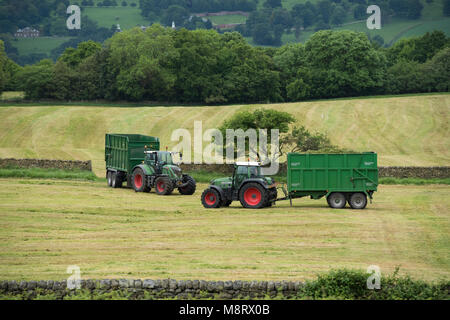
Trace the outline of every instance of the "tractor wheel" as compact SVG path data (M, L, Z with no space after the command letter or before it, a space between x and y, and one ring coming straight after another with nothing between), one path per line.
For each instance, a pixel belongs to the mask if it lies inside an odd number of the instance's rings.
M137 168L133 171L133 175L131 180L132 186L136 193L137 192L148 192L149 188L146 184L146 178L144 173L142 169L141 168Z
M186 186L178 188L179 192L184 195L191 195L195 193L196 187L196 182L191 176L187 175L183 175L182 182L187 184Z
M330 207L335 208L339 208L337 209L343 208L345 207L346 201L345 195L342 193L337 192L333 192L327 197L327 201Z
M208 188L209 189L204 190L201 197L201 201L202 203L205 208L219 208L221 203L220 195L219 194L216 190Z
M170 195L172 192L174 187L172 182L169 178L165 177L158 177L155 182L155 190L158 195Z
M111 171L107 171L107 184L110 188L112 185L112 173Z
M363 193L353 193L350 197L349 201L348 202L352 209L363 209L366 207L367 203L367 198L365 194Z
M248 208L256 208L254 209L265 207L268 201L268 192L260 184L256 183L249 183L244 185L241 189L239 193L239 199L243 207Z

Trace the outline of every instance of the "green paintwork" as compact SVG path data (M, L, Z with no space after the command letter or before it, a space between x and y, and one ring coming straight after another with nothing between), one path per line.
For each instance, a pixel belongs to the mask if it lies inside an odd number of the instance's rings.
M294 197L300 197L309 195L313 198L317 199L332 192L363 192L370 195L377 190L378 180L377 153L367 152L365 153L331 154L307 154L289 153L287 156L287 184L288 192Z
M260 167L254 166L239 166L235 165L235 172L233 177L218 178L211 181L211 185L218 186L224 190L232 188L234 181L234 187L239 187L244 180L249 179L255 179L265 185L271 185L273 182L272 178L263 176L260 171Z
M106 167L125 172L130 173L135 166L142 163L145 158L144 154L145 146L147 146L147 150L159 150L160 144L159 139L155 137L136 134L105 134L105 155Z

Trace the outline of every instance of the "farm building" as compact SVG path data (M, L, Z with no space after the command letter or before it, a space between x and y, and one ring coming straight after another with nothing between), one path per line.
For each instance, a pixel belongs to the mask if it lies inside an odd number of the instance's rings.
M40 35L40 31L30 27L25 27L25 28L17 30L14 35L17 38L28 38L39 37Z

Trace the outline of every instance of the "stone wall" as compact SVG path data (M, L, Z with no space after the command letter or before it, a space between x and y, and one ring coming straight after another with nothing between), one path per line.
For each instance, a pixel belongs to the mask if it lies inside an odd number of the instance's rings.
M411 178L422 178L426 179L433 178L450 178L450 166L434 167L402 167L379 167L379 177ZM216 172L221 174L230 175L233 171L233 165L225 164L181 164L182 170L187 172L196 171L203 171ZM287 170L286 163L280 163L279 175L285 175Z
M71 170L76 169L83 170L92 171L92 165L90 160L86 161L72 160L60 160L38 159L19 159L10 158L6 159L0 159L0 168L6 168L10 167L15 168L51 168Z
M167 298L187 299L190 298L212 298L212 297L224 299L255 298L263 298L268 297L273 298L277 296L285 298L295 297L300 288L305 284L301 282L275 281L215 281L193 280L179 280L169 279L155 280L147 279L143 280L139 279L135 280L129 279L106 279L102 280L80 280L80 289L92 293L101 294L116 290L129 294L131 299L145 299L152 298L156 299ZM67 295L76 294L78 290L67 288L67 281L58 281L46 280L44 281L0 281L0 295L3 294L25 295L30 298L34 297L38 294L54 294L57 299L62 299Z

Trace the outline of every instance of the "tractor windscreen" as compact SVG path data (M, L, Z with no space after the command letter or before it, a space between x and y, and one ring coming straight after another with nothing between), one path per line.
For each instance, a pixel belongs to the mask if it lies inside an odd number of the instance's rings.
M248 168L249 174L249 176L252 177L258 177L262 174L261 173L260 167L256 166L251 166Z
M172 165L173 163L172 156L170 152L160 152L159 157L159 161L163 161L166 164Z

